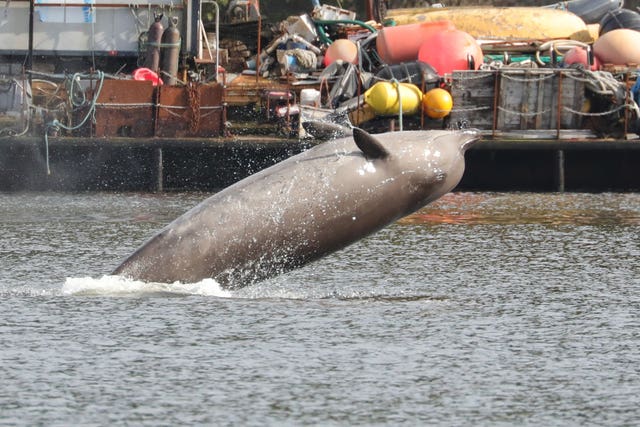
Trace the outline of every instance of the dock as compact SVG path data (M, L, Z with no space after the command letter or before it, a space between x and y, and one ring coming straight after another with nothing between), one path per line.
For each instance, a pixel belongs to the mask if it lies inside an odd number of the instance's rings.
M88 191L130 191L151 192L174 191L217 191L267 167L309 148L319 142L275 137L236 136L232 138L124 138L94 139L50 137L46 145L43 138L34 137L6 138L0 141L0 192L39 191L81 192ZM640 192L640 140L617 140L515 139L488 136L466 153L466 171L456 191L603 192Z
M538 28L528 28L533 34L493 42L493 23L482 30L492 34L466 34L466 40L478 49L467 52L462 64L432 67L440 58L420 58L421 43L399 57L389 55L385 39L406 40L408 33L385 21L378 7L375 26L352 20L356 12L322 6L303 16L293 15L265 33L259 8L245 10L242 17L219 11L217 2L187 2L176 11L168 0L152 3L171 11L171 22L147 8L121 4L101 5L101 14L72 17L89 20L82 37L49 37L51 27L67 35L70 28L59 26L68 15L44 14L47 19L36 22L23 4L6 4L13 22L2 34L9 47L20 42L19 49L5 49L0 71L3 90L0 105L0 191L142 191L216 191L322 142L336 127L357 126L372 134L401 129L478 129L484 138L466 153L466 170L457 191L610 192L640 191L640 107L640 66L631 56L595 66L595 37L579 41L586 63L568 61L576 45L565 15L556 27L564 36L537 35ZM519 24L543 11L557 15L563 12L532 8L514 10L510 15ZM127 33L113 24L131 16L148 26L131 27ZM388 14L396 20L417 16L417 8ZM120 37L95 41L91 27ZM148 39L165 34L181 37L173 43ZM242 37L221 40L222 31ZM345 57L340 56L335 42L342 42ZM586 30L586 21L570 20ZM158 63L158 53L172 61ZM492 10L499 19L507 10ZM170 25L160 34L163 18ZM478 20L487 10L481 9L474 14ZM355 50L360 59L346 54ZM369 3L368 18L375 11ZM444 49L441 58L452 56ZM37 41L35 51L28 41ZM182 27L173 28L176 18Z

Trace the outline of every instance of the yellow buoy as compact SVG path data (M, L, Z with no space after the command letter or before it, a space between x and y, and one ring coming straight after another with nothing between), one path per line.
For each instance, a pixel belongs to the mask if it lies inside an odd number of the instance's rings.
M423 110L430 118L437 119L443 118L449 114L453 106L453 100L451 94L444 89L439 88L435 88L430 90L423 96L422 103Z
M379 115L387 115L398 114L400 110L399 97L402 102L402 108L403 114L415 114L419 109L422 98L422 92L417 86L407 83L394 83L383 81L375 84L365 92L364 97L365 102Z

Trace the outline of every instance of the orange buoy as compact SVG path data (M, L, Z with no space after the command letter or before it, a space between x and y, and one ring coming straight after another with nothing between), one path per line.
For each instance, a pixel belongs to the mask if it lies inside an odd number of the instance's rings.
M450 112L453 106L453 100L451 94L443 88L435 88L428 91L422 98L422 107L424 112L431 118L438 119L446 117Z
M435 68L439 75L453 72L455 70L477 70L483 62L483 53L477 41L470 35L463 31L455 29L449 29L444 31L431 34L424 42L419 51L418 58L420 61L425 62Z
M404 62L409 62L417 60L419 51L425 40L433 34L442 31L455 28L452 22L447 20L404 25L383 28L378 33L376 40L376 49L381 59L387 64L398 64Z
M337 39L327 48L323 62L325 67L338 60L354 64L358 64L358 50L357 46L353 41L346 39Z

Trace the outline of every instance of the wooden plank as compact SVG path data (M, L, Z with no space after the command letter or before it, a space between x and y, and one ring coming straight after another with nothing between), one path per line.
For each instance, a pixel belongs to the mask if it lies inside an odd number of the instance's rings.
M450 120L454 123L464 121L468 126L480 129L491 129L493 125L493 114L495 90L495 85L496 71L455 71L452 76L451 91L454 102L453 108L450 115Z

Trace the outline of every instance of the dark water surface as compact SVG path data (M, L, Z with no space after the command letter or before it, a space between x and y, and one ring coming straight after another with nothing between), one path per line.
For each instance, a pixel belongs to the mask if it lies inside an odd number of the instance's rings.
M365 240L302 269L261 284L229 293L210 281L187 285L147 285L105 275L152 233L203 198L203 194L30 194L0 194L0 425L386 425L503 426L639 425L640 415L640 194L453 194Z

